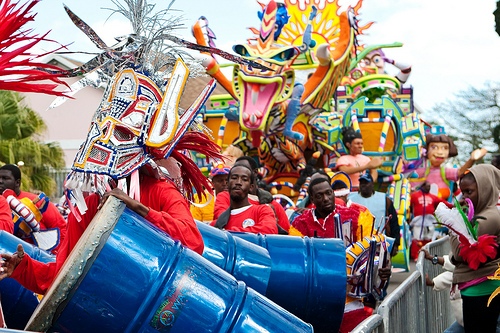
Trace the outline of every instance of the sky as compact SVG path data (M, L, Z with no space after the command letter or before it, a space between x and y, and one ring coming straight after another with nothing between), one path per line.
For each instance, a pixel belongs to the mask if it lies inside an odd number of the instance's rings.
M364 0L358 17L361 25L374 21L374 23L360 41L366 45L402 42L404 47L385 50L386 55L396 61L412 65L412 73L407 83L414 87L414 101L418 108L425 113L430 112L433 107L448 100L453 101L454 95L470 86L481 87L488 81L500 81L500 37L495 31L495 23L493 13L496 7L496 0L378 0ZM174 15L182 15L185 29L178 31L179 36L194 42L189 27L202 15L208 19L209 25L217 36L216 46L226 51L232 52L232 45L245 42L253 34L246 28L259 26L257 13L261 9L256 0L176 0L172 6ZM37 15L31 27L40 34L50 30L49 37L63 44L74 43L67 48L72 51L83 51L94 52L98 51L88 39L71 21L64 11L62 0L42 0L32 9ZM63 0L65 4L96 31L108 45L114 44L113 37L124 35L130 32L130 25L118 13L109 17L111 11L103 8L116 8L111 0ZM158 1L148 0L159 9L166 8L172 0ZM70 55L76 59L85 60L90 56ZM354 4L354 0L341 0L342 5ZM319 0L296 0L300 1L321 1Z

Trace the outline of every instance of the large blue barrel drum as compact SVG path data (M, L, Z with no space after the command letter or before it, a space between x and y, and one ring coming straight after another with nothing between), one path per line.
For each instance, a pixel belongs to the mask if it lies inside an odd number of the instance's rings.
M67 332L172 332L313 332L312 327L233 277L201 256L183 246L127 208L120 200L110 197L91 223L66 261L51 287L32 316L26 328L32 331Z
M202 235L205 247L203 253L203 257L232 275L238 280L245 282L245 284L265 296L271 272L272 261L267 250L260 246L244 240L229 233L200 222L196 223Z
M233 232L232 234L263 247L267 249L272 260L272 268L266 295L267 297L305 321L312 324L316 332L337 332L340 326L344 311L347 279L346 272L346 262L345 247L341 239L333 239L300 237L281 235L267 235Z
M39 305L39 300L36 294L26 289L13 279L9 278L0 281L0 295L5 321L9 328L18 329L23 329L37 306ZM15 252L18 244L22 244L26 254L35 259L44 262L56 261L54 256L30 244L11 234L4 231L0 231L0 253L7 253L11 254Z

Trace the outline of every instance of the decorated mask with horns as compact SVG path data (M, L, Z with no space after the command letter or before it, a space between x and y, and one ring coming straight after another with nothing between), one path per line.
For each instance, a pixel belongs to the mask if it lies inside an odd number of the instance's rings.
M96 70L99 78L107 81L107 87L102 100L93 117L86 140L81 145L65 184L68 198L78 206L81 213L85 212L83 192L97 192L102 194L111 187L116 186L122 187L132 198L139 200L139 169L146 168L148 173L159 178L170 177L184 194L191 198L194 191L204 193L204 188L210 188L206 178L191 158L190 151L202 154L208 158L220 158L220 149L203 131L195 130L200 126L192 126L197 114L215 87L215 80L210 81L201 93L187 110L179 109L179 102L190 73L188 67L177 53L169 46L160 52L156 45L166 39L166 28L159 27L161 33L154 33L152 38L142 37L137 33L128 38L122 38L117 45L108 48L99 38L92 29L67 8L66 9L74 23L105 51L77 69L67 71L68 76ZM73 93L87 85L96 86L90 77L86 76L72 86ZM129 3L131 11L141 9L145 2L133 2ZM169 169L159 166L176 166L175 175ZM59 100L56 104L60 105L64 100ZM172 161L164 163L167 158Z

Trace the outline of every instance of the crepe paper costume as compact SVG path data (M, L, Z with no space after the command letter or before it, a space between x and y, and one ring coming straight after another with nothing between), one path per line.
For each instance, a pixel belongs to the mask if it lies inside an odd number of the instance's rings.
M46 251L57 253L58 247L66 235L66 222L55 206L50 202L48 197L43 193L37 195L27 192L21 191L18 197L13 190L7 189L3 193L3 197L5 197L11 209L14 226L13 234L18 237Z
M183 45L175 45L170 40L177 40L170 35L178 26L179 18L165 18L170 7L152 15L150 5L145 1L126 1L128 9L120 5L115 12L123 15L131 21L134 33L117 38L118 43L110 47L82 20L67 7L66 11L77 27L89 37L103 52L76 69L57 73L69 76L86 75L72 87L74 93L88 85L97 86L102 79L107 86L102 100L93 117L86 140L80 147L65 183L66 195L73 213L78 217L86 211L84 197L89 191L101 194L115 187L120 188L132 198L140 201L139 169L144 169L150 175L160 179L168 177L189 200L196 192L200 198L211 185L191 157L191 151L203 154L208 159L218 160L220 148L205 134L195 122L197 114L215 87L215 80L210 82L187 110L179 108L180 97L191 74L189 66L181 58L187 53L181 49ZM60 105L65 99L55 100L52 106Z

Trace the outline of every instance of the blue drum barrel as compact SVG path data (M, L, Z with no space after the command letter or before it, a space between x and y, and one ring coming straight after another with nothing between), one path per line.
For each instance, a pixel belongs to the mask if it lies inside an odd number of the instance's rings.
M118 199L110 196L105 205L97 214L66 261L55 280L28 323L26 330L57 332L118 332L271 332L312 332L312 327L236 279L198 254L186 248L130 210Z
M238 280L245 282L247 286L252 288L261 294L265 295L271 272L271 259L268 252L265 248L232 235L232 234L200 222L197 225L203 237L204 247L203 257L232 275Z
M36 294L24 288L16 280L9 278L0 281L0 295L5 321L9 328L18 329L23 329L37 306L39 302ZM28 243L13 235L2 230L0 233L0 253L14 253L17 249L17 244L22 244L26 254L35 259L44 262L48 262L56 260L54 256Z
M267 297L307 322L312 324L316 332L338 332L343 316L346 294L346 286L347 282L345 246L340 239L311 238L280 235L266 235L234 232L232 234L259 245L267 249L272 260L272 270L266 294Z

